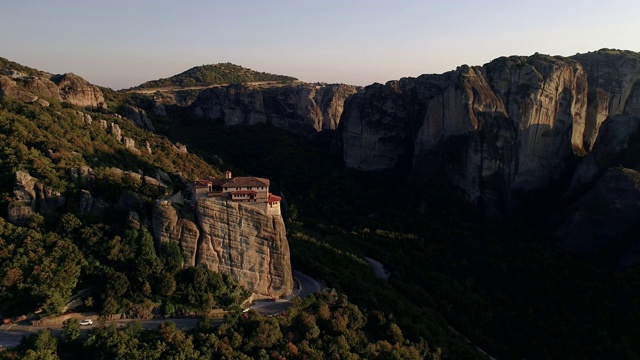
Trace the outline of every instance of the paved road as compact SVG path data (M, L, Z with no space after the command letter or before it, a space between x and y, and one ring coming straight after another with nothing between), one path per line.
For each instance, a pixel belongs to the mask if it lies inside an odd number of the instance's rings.
M298 271L294 271L294 279L296 286L292 295L283 299L272 301L261 300L253 303L251 308L264 315L272 315L280 313L284 311L291 306L291 300L295 297L305 298L311 293L322 290L325 286L320 282ZM44 329L50 328L58 335L61 331L62 325L36 326L25 324L12 324L8 325L0 325L0 347L11 347L19 344L23 336L28 336ZM119 327L123 326L131 322L140 321L144 329L155 329L162 323L168 321L174 322L179 329L185 329L192 328L197 324L197 319L191 318L173 318L171 319L162 319L136 320L128 319L108 321L105 323L110 324L114 323ZM94 321L94 325L84 326L81 327L83 335L90 329L100 326L97 316L88 316ZM214 324L218 324L222 323L222 319L214 319Z
M28 336L44 329L52 329L57 336L61 333L62 325L35 326L23 324L0 325L0 347L11 347L19 344L23 336ZM104 322L107 324L116 324L117 327L122 327L129 323L139 321L144 329L154 329L160 326L160 324L167 321L173 321L178 329L185 329L192 328L197 324L197 319L191 318L173 318L171 319L159 319L141 320L127 319L108 321ZM84 336L91 329L101 326L101 323L95 319L93 325L81 326L81 331ZM213 319L218 324L222 323L222 319ZM87 318L96 318L96 316L91 316Z
M322 283L298 271L293 271L294 280L295 278L298 282L300 287L300 292L298 296L301 298L305 298L312 293L321 291L323 289L327 287Z

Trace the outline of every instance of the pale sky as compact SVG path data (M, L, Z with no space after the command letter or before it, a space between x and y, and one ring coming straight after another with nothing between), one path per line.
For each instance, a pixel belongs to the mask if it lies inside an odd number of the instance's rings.
M146 81L172 76L197 65L230 62L256 70L294 76L304 81L364 85L428 73L442 73L463 64L481 65L501 56L540 53L565 56L606 48L640 51L640 0L579 1L549 0L462 0L458 1L378 0L137 0L0 0L0 57L53 73L73 72L98 85L119 89L134 86Z

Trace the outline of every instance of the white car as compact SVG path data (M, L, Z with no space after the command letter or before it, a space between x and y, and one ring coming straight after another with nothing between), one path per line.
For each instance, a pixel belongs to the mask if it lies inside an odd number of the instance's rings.
M93 323L94 322L90 319L86 319L81 321L80 322L79 324L83 326L92 325Z

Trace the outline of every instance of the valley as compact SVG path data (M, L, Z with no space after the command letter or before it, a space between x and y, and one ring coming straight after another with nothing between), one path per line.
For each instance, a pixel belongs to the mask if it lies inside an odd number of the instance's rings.
M205 313L217 304L229 311L222 325L212 328L205 318L198 321L182 344L195 351L222 356L258 356L263 348L288 357L326 353L381 358L395 351L411 358L548 358L624 358L637 354L640 245L637 235L640 230L640 53L604 49L570 57L541 55L501 57L486 64L363 87L271 80L197 85L215 65L194 68L173 79L161 79L138 88L119 91L98 88L69 75L52 75L2 61L3 67L19 69L24 74L0 75L2 156L0 240L1 276L0 314L8 317L43 309L46 314L58 314L73 290L102 283L81 305L103 316L154 317ZM295 270L323 281L329 289L292 302L288 316L275 319L252 313L243 319L238 305L252 293L270 298L291 295ZM99 341L124 337L159 337L173 329L144 333L132 329L115 332L107 328L95 329L93 341L74 343L78 351L89 351ZM239 185L224 193L232 172L236 179L266 180L266 193L278 198L278 212L271 212L261 184ZM297 280L320 291L300 273ZM275 334L273 339L257 337L259 333Z

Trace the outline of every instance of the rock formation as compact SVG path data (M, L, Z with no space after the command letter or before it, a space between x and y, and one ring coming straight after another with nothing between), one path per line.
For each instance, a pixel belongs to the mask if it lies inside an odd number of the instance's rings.
M197 201L195 208L195 219L185 218L184 214L189 212L188 207L181 210L180 215L175 206L166 201L161 201L156 204L153 215L153 228L155 238L159 241L177 241L183 250L185 265L191 266L202 264L215 271L229 274L237 282L258 294L266 296L278 296L291 294L293 284L288 245L284 223L281 215L268 213L260 207L213 198L204 198Z
M587 124L589 131L596 132L597 137L592 134L590 138L593 145L593 151L597 153L617 153L626 148L630 136L636 132L640 124L640 54L627 51L603 49L599 51L576 55L571 57L581 63L588 75L589 94Z
M343 109L345 99L356 92L356 87L341 84L325 85L319 85L301 83L292 85L264 87L256 85L242 85L238 84L207 89L201 92L193 104L195 114L199 116L214 119L220 119L229 125L267 123L304 135L310 136L324 130L334 130L338 125Z
M200 236L200 231L195 222L179 216L178 213L172 204L166 201L159 201L153 209L152 226L155 239L162 243L170 241L175 241L179 243L182 250L185 266L195 266L198 246L198 240Z
M54 76L51 80L59 87L60 95L64 101L66 101L73 105L84 107L101 108L106 106L104 96L101 91L97 86L91 84L84 79L72 73Z
M0 98L6 97L10 99L30 103L36 101L39 97L19 86L15 80L9 77L4 75L0 75Z
M352 96L347 102L341 122L341 130L345 165L364 170L378 170L399 168L416 172L438 172L445 170L450 181L464 190L474 202L494 203L495 198L507 198L511 190L527 191L544 187L565 170L564 161L571 153L584 154L585 121L587 108L587 86L585 73L577 61L541 55L501 58L481 67L463 66L454 71L439 75L426 75L389 82L385 85L375 84Z
M124 112L124 116L134 122L138 127L145 128L150 130L155 131L155 129L151 121L147 116L145 111L136 107L131 106L127 106Z
M39 103L44 106L45 99L52 100L65 101L73 105L85 107L100 108L106 107L104 96L101 90L96 86L91 84L84 79L72 73L61 75L52 75L44 72L40 72L36 75L28 75L17 72L10 69L2 69L2 73L0 73L0 98L5 96L12 99L29 103L41 100ZM18 79L20 83L16 82Z
M59 192L43 184L26 172L22 171L16 171L13 192L16 200L9 205L8 212L8 220L12 223L18 225L26 225L31 217L35 212L46 213L57 209L65 204L66 198Z

